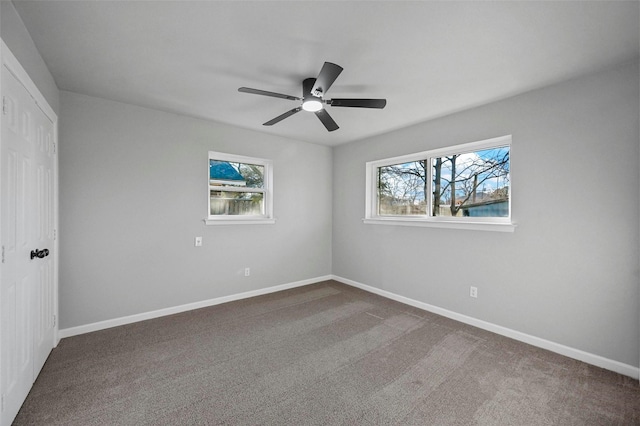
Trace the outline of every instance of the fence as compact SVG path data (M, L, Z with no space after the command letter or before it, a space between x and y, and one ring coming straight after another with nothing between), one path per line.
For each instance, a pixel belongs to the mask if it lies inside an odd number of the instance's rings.
M210 198L210 215L258 215L262 214L262 205L261 200L246 200L231 198Z

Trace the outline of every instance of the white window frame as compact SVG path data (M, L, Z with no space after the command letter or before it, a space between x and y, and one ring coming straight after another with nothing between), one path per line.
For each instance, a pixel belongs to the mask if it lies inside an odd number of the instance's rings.
M273 160L231 154L212 151L209 151L207 165L207 217L204 221L206 225L227 225L250 224L275 224L275 219L273 215ZM210 196L211 188L209 170L210 160L214 160L259 165L264 167L264 184L263 188L251 188L251 192L259 192L263 193L264 213L260 215L211 215ZM246 192L246 189L241 189L227 186L225 187L220 187L221 190L231 192Z
M433 198L432 178L428 179L427 215L378 215L378 201L377 174L380 167L417 161L428 160L431 165L434 158L466 153L500 147L509 147L511 162L511 145L512 139L511 134L485 140L457 145L390 158L367 162L366 169L365 217L362 221L367 224L431 227L506 232L513 232L516 226L511 219L511 201L513 192L511 183L509 190L509 217L457 217L431 216Z

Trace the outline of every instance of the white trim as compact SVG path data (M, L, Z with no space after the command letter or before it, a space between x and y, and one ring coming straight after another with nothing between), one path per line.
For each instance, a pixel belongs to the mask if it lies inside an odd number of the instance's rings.
M385 225L408 226L428 227L439 228L460 229L486 231L509 232L515 232L516 225L512 223L494 223L443 221L431 221L420 218L421 219L405 218L398 218L394 217L390 218L385 218L379 217L374 219L363 219L363 223L368 224Z
M370 286L345 278L333 275L332 279L351 286L412 306L485 330L544 349L593 365L631 377L635 379L640 379L640 368L577 349L501 326L442 308L412 299Z
M16 77L29 93L38 106L49 119L53 123L57 122L57 116L28 74L2 39L2 62L12 74Z
M60 340L59 331L59 284L60 262L60 254L59 243L60 239L59 208L59 148L58 122L57 117L54 123L54 203L54 248L56 256L55 255L54 270L54 313L55 317L54 330L54 348L58 346Z
M25 88L36 104L53 124L54 152L54 217L55 237L54 246L55 260L54 264L53 303L53 314L55 318L55 323L53 333L53 347L57 346L60 340L59 331L59 240L59 165L58 154L59 150L58 143L58 117L27 72L3 40L0 37L0 62Z
M59 330L59 338L65 338L96 331L147 320L192 310L267 294L316 283L322 281L331 280L331 275L323 276L275 286L206 300L157 310L93 323Z
M334 275L328 275L295 282L221 297L133 315L59 330L58 338L65 338L146 320L206 307L290 289L328 280L334 280L392 300L412 306L488 331L578 360L637 379L640 379L640 368L603 357L501 326L396 294L360 283L356 281Z
M216 151L209 151L209 159L220 160L237 163L253 164L258 165L263 165L267 162L272 161L261 158L234 154L224 153Z
M425 151L376 160L367 162L377 167L394 164L399 164L429 157L436 157L454 154L461 154L480 150L493 148L501 146L507 146L511 145L512 135L506 135L479 141L461 144L447 147L443 147Z
M240 218L234 219L229 219L225 218L221 219L216 218L214 219L204 219L204 223L207 225L236 225L240 224L245 225L251 224L256 225L273 224L277 223L275 218L259 218L255 218L241 219Z

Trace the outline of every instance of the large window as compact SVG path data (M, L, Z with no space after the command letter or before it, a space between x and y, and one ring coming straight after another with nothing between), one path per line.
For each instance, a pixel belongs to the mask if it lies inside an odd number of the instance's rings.
M206 220L206 224L269 223L273 223L272 208L272 164L270 160L240 156L210 151L209 155L208 194L208 216Z
M511 136L498 138L376 161L367 163L367 201L365 222L407 225L432 226L490 230L513 231L511 220L510 148Z

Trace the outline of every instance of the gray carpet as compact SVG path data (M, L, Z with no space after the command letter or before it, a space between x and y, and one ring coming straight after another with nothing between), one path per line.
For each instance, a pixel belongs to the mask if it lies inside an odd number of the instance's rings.
M181 425L204 424L260 425L640 425L640 387L635 380L331 281L299 288L64 339L52 353L16 419L15 425Z

